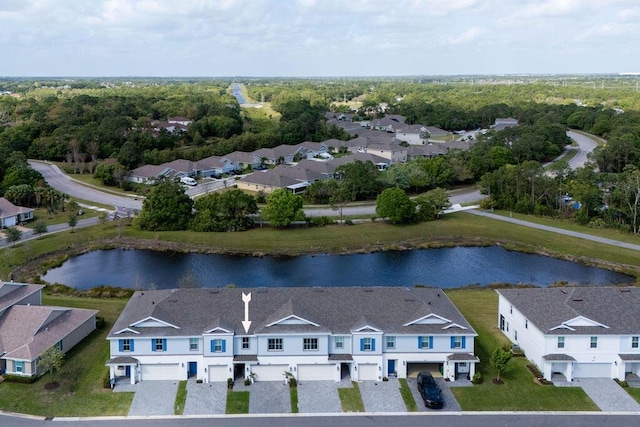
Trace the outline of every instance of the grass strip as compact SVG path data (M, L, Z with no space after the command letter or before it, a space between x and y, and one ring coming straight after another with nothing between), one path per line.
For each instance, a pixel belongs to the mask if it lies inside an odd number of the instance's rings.
M640 388L638 388L626 387L625 389L634 399L640 403Z
M400 393L404 402L408 412L417 412L418 408L412 393L405 378L399 378L400 388Z
M338 388L338 392L341 403L342 411L345 412L364 412L365 410L361 395L357 381L352 381L353 387L351 388Z
M297 413L299 412L298 407L298 398L297 387L290 387L290 392L291 412L293 413Z
M479 369L484 379L482 384L471 387L450 388L464 411L599 411L597 407L580 387L558 387L541 385L534 381L533 376L526 366L530 362L524 357L516 357L511 359L509 371L500 375L505 384L497 385L491 381L497 376L496 370L489 364L490 353L496 348L509 343L508 339L497 328L498 298L496 291L488 289L446 290L448 296L473 327L479 336L475 338L475 353L480 359Z
M250 391L236 391L228 390L227 396L225 414L249 414L249 405Z
M188 381L184 380L179 382L175 400L174 405L174 415L182 415L184 411L185 406L187 397L187 382Z

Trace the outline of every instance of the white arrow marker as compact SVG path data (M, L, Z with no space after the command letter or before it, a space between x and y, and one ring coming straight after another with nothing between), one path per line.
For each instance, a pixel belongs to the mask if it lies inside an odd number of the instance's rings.
M246 333L247 333L251 325L251 321L249 321L249 303L251 300L251 293L246 294L242 292L242 300L244 303L244 321L242 321L242 324Z

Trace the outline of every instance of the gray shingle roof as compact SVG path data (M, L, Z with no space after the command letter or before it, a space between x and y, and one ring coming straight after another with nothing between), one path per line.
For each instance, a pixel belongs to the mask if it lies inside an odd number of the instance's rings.
M0 282L0 314L9 307L19 303L26 298L40 291L45 287L41 285L10 282Z
M640 304L640 288L630 287L623 288L617 287L565 287L561 288L541 288L501 289L496 292L502 295L530 321L538 327L543 333L556 335L633 334L640 334L640 316L638 316ZM555 329L564 323L580 316L606 326L572 326L572 330L564 327Z
M547 361L576 361L573 357L566 354L548 354L543 356L543 359Z
M252 323L248 334L292 333L309 331L327 333L349 334L359 326L371 326L382 329L385 333L402 334L466 334L476 335L474 330L440 289L427 288L375 287L371 288L351 287L330 287L324 288L295 287L291 288L246 288L184 289L149 291L139 291L134 294L110 332L109 337L199 336L219 318L237 334L243 334L244 306L241 293L252 292L252 298L249 307L249 319ZM427 311L450 321L443 324L406 324L417 320L415 314ZM167 322L180 328L160 327L131 327L130 325L150 317ZM318 324L288 324L266 325L291 316ZM128 328L133 329L140 334L126 332L115 334ZM460 325L465 329L455 327L445 328L453 323Z

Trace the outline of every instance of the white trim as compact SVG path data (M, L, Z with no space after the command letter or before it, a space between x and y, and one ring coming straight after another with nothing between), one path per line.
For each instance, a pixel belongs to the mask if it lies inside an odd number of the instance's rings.
M555 327L548 329L551 331L559 329L567 329L573 331L575 331L576 330L570 327L565 324L562 324Z
M136 334L140 334L141 333L130 328L125 328L116 332L114 332L114 336L115 335L123 333L128 332Z
M141 325L141 324L150 320L163 324L163 325L177 329L181 329L181 328L177 326L156 318L152 316L150 316L136 322L129 325L129 326L134 327L146 327ZM158 326L153 326L156 327Z
M351 331L353 332L351 333L366 333L370 332L383 333L383 331L381 330L368 325L366 325L362 327Z
M469 329L465 327L456 323L451 323L451 324L446 326L441 329L446 330L453 327L459 328L465 330Z
M226 334L230 334L233 332L219 326L212 329L208 330L203 333L208 334L212 334L216 332L214 331L221 331Z
M431 313L430 314L414 320L403 325L404 326L408 326L416 324L438 324L451 323L451 320L445 318L441 316ZM437 319L441 321L437 322L439 321L433 322L423 322L428 319Z
M266 325L266 327L273 326L290 319L296 319L300 321L314 326L319 327L320 325L295 315L290 315L288 316L283 318Z

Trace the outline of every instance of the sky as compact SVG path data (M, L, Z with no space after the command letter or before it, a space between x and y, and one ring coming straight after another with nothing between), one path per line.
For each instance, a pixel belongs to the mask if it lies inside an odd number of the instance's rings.
M578 74L640 72L640 0L0 0L0 76L88 76L193 77L261 76L269 77L458 75L487 74Z

